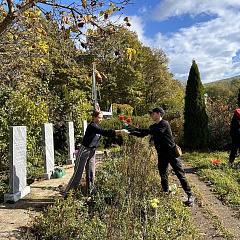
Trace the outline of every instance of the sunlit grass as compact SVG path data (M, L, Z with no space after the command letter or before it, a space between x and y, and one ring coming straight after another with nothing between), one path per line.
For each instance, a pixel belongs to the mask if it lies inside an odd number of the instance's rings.
M210 182L219 199L223 200L228 203L235 208L240 209L240 171L239 167L240 159L238 158L235 159L235 164L233 165L229 164L228 160L229 158L229 152L224 152L202 153L194 152L192 153L187 153L183 154L183 159L189 162L192 166L196 167L197 174L204 180ZM220 163L213 163L212 160L220 159Z

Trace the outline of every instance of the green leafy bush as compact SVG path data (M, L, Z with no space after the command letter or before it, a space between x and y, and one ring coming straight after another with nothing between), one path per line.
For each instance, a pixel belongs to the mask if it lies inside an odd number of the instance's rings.
M132 116L132 115L134 108L127 104L118 104L114 103L113 106L113 114L116 115L125 115Z
M183 140L184 134L184 130L183 126L184 120L182 115L181 117L177 118L175 118L169 122L172 130L172 135L173 133L174 140L177 144L182 145L184 144L184 138Z
M120 116L123 116L125 120L130 117L132 121L130 124L133 126L141 128L147 128L154 123L149 115L147 114L143 116L137 116L121 115L120 113L120 115L110 119L103 120L101 124L101 126L107 129L122 129L123 125L126 122L121 122L119 119ZM176 142L181 145L183 141L183 122L184 120L182 115L180 118L173 118L169 123L171 127L173 135L175 142ZM116 139L106 138L108 137L102 137L100 147L105 148L109 147L113 144L120 143L122 143L121 138L122 137L116 137ZM168 120L167 117L166 120Z
M148 114L140 117L131 116L122 114L119 114L119 115L113 118L104 120L102 121L101 126L105 128L106 129L114 129L114 130L118 129L122 129L123 125L127 122L121 122L119 119L120 116L123 116L126 121L127 118L131 118L132 122L131 123L132 126L134 126L142 128L147 128L153 123ZM102 148L107 148L113 145L113 144L117 144L121 145L123 144L123 140L121 136L115 136L117 137L113 138L102 137L102 139L99 147Z
M41 97L34 95L31 89L24 85L19 84L20 91L13 91L13 89L5 89L0 96L1 109L2 109L0 117L0 130L1 128L0 142L3 147L2 151L1 160L0 162L7 167L8 159L9 133L9 126L27 126L27 156L28 160L33 164L37 164L41 161L42 153L41 144L42 146L41 131L41 124L48 120L47 114L48 108L46 103ZM5 169L3 165L1 169Z
M3 202L4 200L4 194L10 191L9 178L9 173L5 171L1 171L3 172L0 172L0 202Z
M213 150L226 150L230 149L231 144L230 127L231 120L233 116L235 109L233 106L229 106L222 103L224 102L219 100L217 101L213 101L209 98L206 108L209 120L210 138L208 147Z

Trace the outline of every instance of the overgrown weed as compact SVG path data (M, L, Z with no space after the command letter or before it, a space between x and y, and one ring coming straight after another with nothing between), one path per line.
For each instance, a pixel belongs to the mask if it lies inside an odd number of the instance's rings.
M125 145L118 151L114 151L106 157L97 169L96 182L96 188L93 194L89 197L81 191L74 195L71 193L67 200L57 199L54 205L49 207L39 216L33 219L27 233L24 234L25 239L114 239L197 239L199 235L193 225L189 209L182 204L175 195L166 196L161 190L160 179L157 167L156 153L149 146L148 139L137 139L131 136L125 140ZM152 199L158 199L155 206L151 205Z

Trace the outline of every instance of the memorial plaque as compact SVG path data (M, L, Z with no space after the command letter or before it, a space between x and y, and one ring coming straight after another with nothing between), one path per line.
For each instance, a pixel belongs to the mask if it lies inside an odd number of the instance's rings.
M68 131L67 133L68 149L68 157L67 164L73 164L75 160L75 154L74 156L75 149L74 132L74 127L73 122L67 122L67 127Z
M26 161L27 157L26 155L27 151L26 138L26 126L11 126L10 129L10 139L9 152L10 174L10 191L9 193L4 195L4 201L7 202L9 201L14 202L18 201L19 199L23 197L27 194L30 193L30 188L26 183L26 177L27 173L26 166Z
M44 172L41 177L49 180L51 177L53 173L54 169L54 147L53 132L53 128L52 123L44 123L46 124L42 124L42 128L43 144L43 148L44 166Z

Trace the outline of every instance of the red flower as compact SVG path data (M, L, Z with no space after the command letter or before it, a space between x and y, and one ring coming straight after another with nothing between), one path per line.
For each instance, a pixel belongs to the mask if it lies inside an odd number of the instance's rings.
M220 163L220 160L218 158L217 160L211 159L212 162L216 164L216 163Z
M129 125L132 121L131 118L127 118L129 119L126 119L126 121Z
M120 121L123 121L124 119L123 115L122 117L121 115L119 118Z

